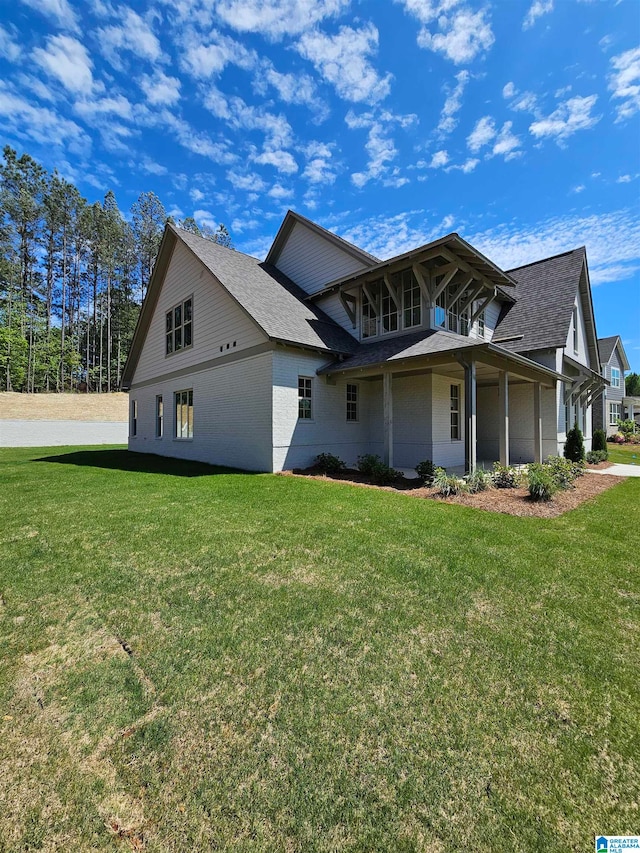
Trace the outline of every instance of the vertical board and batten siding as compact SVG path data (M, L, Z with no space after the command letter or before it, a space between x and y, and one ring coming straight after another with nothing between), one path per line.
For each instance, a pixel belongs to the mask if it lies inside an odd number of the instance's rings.
M279 347L273 354L273 471L310 466L319 453L331 453L338 456L350 466L355 465L358 456L371 451L369 441L369 426L375 415L370 404L372 393L372 383L349 379L337 379L335 385L328 384L324 376L316 376L316 371L327 362L327 357ZM298 376L310 377L312 381L312 419L304 420L298 418ZM346 421L346 382L357 384L359 391L358 422Z
M136 452L151 453L253 471L271 471L271 404L272 352L267 352L203 370L173 380L162 380L130 391L130 400L138 402L138 423L137 436L129 438L129 449ZM175 392L193 388L193 439L175 439L174 399ZM162 395L164 407L164 432L162 438L155 438L156 395Z
M231 297L215 280L211 274L179 240L176 244L132 380L132 387L141 382L152 380L160 375L193 366L205 361L263 343L268 339ZM191 295L193 299L193 345L188 349L166 356L165 351L165 314L176 305Z
M345 275L367 268L367 265L355 258L350 253L313 231L302 223L296 222L285 243L276 262L277 268L308 293L314 293L330 282Z

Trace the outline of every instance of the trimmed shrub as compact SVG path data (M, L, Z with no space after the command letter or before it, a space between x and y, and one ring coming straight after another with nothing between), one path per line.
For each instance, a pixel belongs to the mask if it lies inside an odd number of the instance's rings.
M377 455L373 454L365 454L357 458L357 467L360 472L366 475L370 475L377 465L382 462L381 458Z
M558 485L554 478L552 470L548 464L532 463L527 466L527 483L530 496L534 501L550 501L558 489Z
M379 456L372 454L366 454L358 458L358 470L370 478L371 482L377 485L390 485L401 476L402 473L390 467L383 462Z
M601 429L596 429L593 434L592 447L592 451L606 451L606 432Z
M487 472L481 469L476 469L475 471L469 474L464 478L466 483L467 489L472 495L486 490L490 488L492 484L491 477Z
M466 486L465 481L455 475L448 475L444 468L436 467L433 483L439 495L446 497L459 494L466 491Z
M320 472L326 475L334 476L344 470L346 466L344 462L338 457L329 453L321 453L316 457L315 466Z
M583 471L583 465L573 462L568 459L557 456L551 456L544 462L558 488L565 490L571 487L577 477L582 475Z
M608 453L606 449L601 450L595 450L587 452L586 457L586 461L591 464L597 464L604 461L608 460Z
M579 462L584 461L585 454L583 438L583 435L576 422L571 430L567 433L567 437L564 448L564 457L574 462Z
M504 466L497 462L494 462L493 469L492 480L496 488L516 488L519 484L519 477L514 467L510 466Z
M629 419L623 420L618 419L617 423L618 425L618 431L627 439L631 436L635 434L635 425L634 421Z
M418 464L415 468L419 478L426 486L431 486L433 482L435 474L435 467L432 460L427 459L418 463Z

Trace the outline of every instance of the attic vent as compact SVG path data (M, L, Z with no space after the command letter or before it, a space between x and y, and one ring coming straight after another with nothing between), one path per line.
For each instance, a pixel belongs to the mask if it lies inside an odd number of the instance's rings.
M228 343L221 345L220 346L220 352L223 352L225 349L228 350L236 347L237 343L236 341L231 342L233 343Z

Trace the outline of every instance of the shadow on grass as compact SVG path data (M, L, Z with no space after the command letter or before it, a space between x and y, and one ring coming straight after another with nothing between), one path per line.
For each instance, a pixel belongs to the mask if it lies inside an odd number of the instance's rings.
M125 449L95 449L62 453L34 459L35 462L42 462L145 473L151 473L185 477L195 477L225 474L252 474L257 473L210 465L205 463L165 457L154 454L133 453Z

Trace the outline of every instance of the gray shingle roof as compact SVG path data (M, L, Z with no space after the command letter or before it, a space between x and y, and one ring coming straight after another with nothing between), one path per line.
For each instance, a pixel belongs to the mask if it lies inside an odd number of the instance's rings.
M565 346L569 331L572 312L586 255L585 248L581 248L508 271L510 276L516 281L515 303L504 305L493 336L504 348L516 352L524 352ZM521 336L516 340L504 342L500 339Z
M263 330L268 337L272 339L345 354L353 352L358 348L358 342L345 330L333 321L320 309L304 302L305 293L274 266L183 230L172 228L177 237L184 242L205 266L209 269L228 292Z
M361 344L357 352L341 361L322 368L318 373L330 373L378 364L390 361L425 355L433 355L486 344L485 342L440 330L430 330L400 336L371 343Z
M614 336L598 339L598 346L600 355L601 363L606 364L610 359L617 342L619 340L619 336Z

